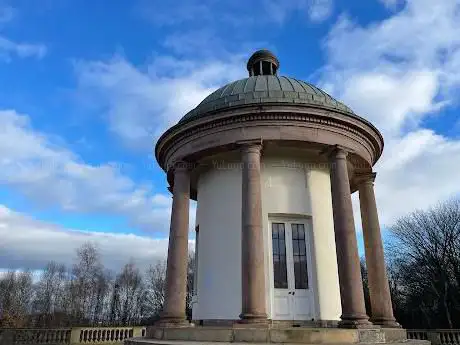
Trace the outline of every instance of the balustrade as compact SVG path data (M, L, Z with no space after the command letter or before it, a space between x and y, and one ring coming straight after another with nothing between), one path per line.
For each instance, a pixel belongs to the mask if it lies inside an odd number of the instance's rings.
M80 327L78 328L56 329L0 329L0 345L33 345L37 344L70 345L85 344L89 345L106 344L122 344L125 339L136 337L144 337L146 332L146 327Z
M408 339L423 340L428 340L434 345L460 345L460 329L445 330L442 329L438 330L407 330L407 335Z
M89 345L108 344L123 344L124 340L134 337L144 337L146 333L146 327L82 327L80 328L50 329L0 329L0 345L38 345L42 344L65 345L74 345L85 344ZM460 329L448 330L440 329L442 330L407 330L407 335L408 339L421 340L428 340L434 345L460 345Z

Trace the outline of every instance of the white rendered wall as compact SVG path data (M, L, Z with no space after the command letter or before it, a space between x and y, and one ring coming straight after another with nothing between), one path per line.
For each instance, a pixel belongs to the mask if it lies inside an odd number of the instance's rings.
M262 210L263 214L266 281L267 311L270 318L272 311L272 282L271 230L269 226L269 214L291 217L302 217L312 224L313 232L312 237L313 241L312 248L315 303L315 319L324 320L339 320L341 312L334 234L329 171L294 160L262 157ZM197 298L193 308L193 319L238 319L241 311L241 164L224 163L199 176L196 221L200 229L198 255L198 265Z
M199 228L198 268L197 295L193 310L193 319L197 320L208 319L222 319L233 320L238 319L241 312L241 205L242 182L241 171L239 166L224 165L200 175L198 184L197 207L197 214L196 221Z
M317 288L315 292L318 308L318 319L323 320L340 320L341 310L340 290L338 276L338 271L336 254L332 203L332 199L330 191L330 175L329 171L320 169L312 169L307 172L307 180L310 191L312 215L313 241L314 252L313 259L315 262L316 270Z
M271 229L269 227L269 215L281 215L286 218L304 216L311 222L313 231L312 238L313 277L317 280L313 285L315 300L315 319L322 320L339 320L341 312L340 294L336 256L329 170L325 169L325 164L313 164L298 159L280 158L264 158L262 174L263 178L263 207L265 243L266 248L270 248ZM272 312L272 279L271 250L266 250L267 288L267 296L270 296L267 306L269 317Z

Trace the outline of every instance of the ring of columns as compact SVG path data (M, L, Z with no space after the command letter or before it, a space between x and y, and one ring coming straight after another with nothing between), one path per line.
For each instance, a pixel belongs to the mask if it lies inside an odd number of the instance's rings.
M224 153L232 153L241 165L239 172L241 180L241 310L237 323L268 323L266 285L267 268L264 262L263 231L264 213L262 200L261 159L275 151L292 149L328 164L329 168L334 233L341 307L340 326L355 328L377 325L388 327L398 327L393 314L390 292L385 267L383 248L374 191L375 174L371 168L383 152L383 137L372 124L356 115L318 106L268 104L242 106L215 112L207 116L173 126L161 136L154 151L158 162L165 171L173 197L168 253L165 302L161 320L162 325L177 325L185 322L186 275L187 271L189 219L189 200L197 198L199 180L203 173L212 168L210 159ZM355 191L359 192L372 315L366 315L351 195ZM278 67L270 65L270 74Z

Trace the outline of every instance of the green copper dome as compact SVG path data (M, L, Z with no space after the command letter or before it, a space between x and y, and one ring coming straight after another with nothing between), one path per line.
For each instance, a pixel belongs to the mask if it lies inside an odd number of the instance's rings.
M315 106L346 112L353 114L350 108L339 102L325 92L311 84L293 78L285 77L280 77L276 75L256 75L230 83L222 87L215 91L203 100L197 107L186 114L178 123L182 123L187 121L204 117L217 110L223 110L234 107L259 104L272 104L276 103Z
M268 50L263 49L255 52L249 59L247 65L247 69L249 73L249 77L228 84L218 89L207 97L194 109L185 115L178 124L207 116L219 110L225 110L229 108L261 104L281 104L285 105L292 104L299 105L316 106L349 113L354 114L351 109L336 100L325 92L311 84L293 78L285 77L279 77L277 74L280 64L276 56Z

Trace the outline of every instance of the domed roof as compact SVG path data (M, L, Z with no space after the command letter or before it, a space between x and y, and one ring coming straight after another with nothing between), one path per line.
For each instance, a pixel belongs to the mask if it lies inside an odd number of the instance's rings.
M296 147L317 150L324 152L338 145L351 152L350 161L361 169L369 168L377 162L383 150L383 137L376 127L367 120L357 115L349 108L312 84L290 77L278 76L281 61L269 50L258 50L248 59L247 67L249 77L232 82L218 89L208 96L194 109L189 112L176 124L165 131L158 140L155 146L155 157L160 165L168 174L168 181L172 185L174 178L174 168L176 164L185 164L191 167L201 166L201 160L219 153L233 151L243 143L253 141L270 143L267 148L279 146L287 147L292 144Z
M270 74L265 75L261 74L232 82L222 87L215 91L203 100L197 107L186 114L178 123L183 123L192 120L204 117L217 110L224 110L228 108L258 104L272 104L276 103L302 105L317 106L354 114L352 110L312 84L292 78Z

